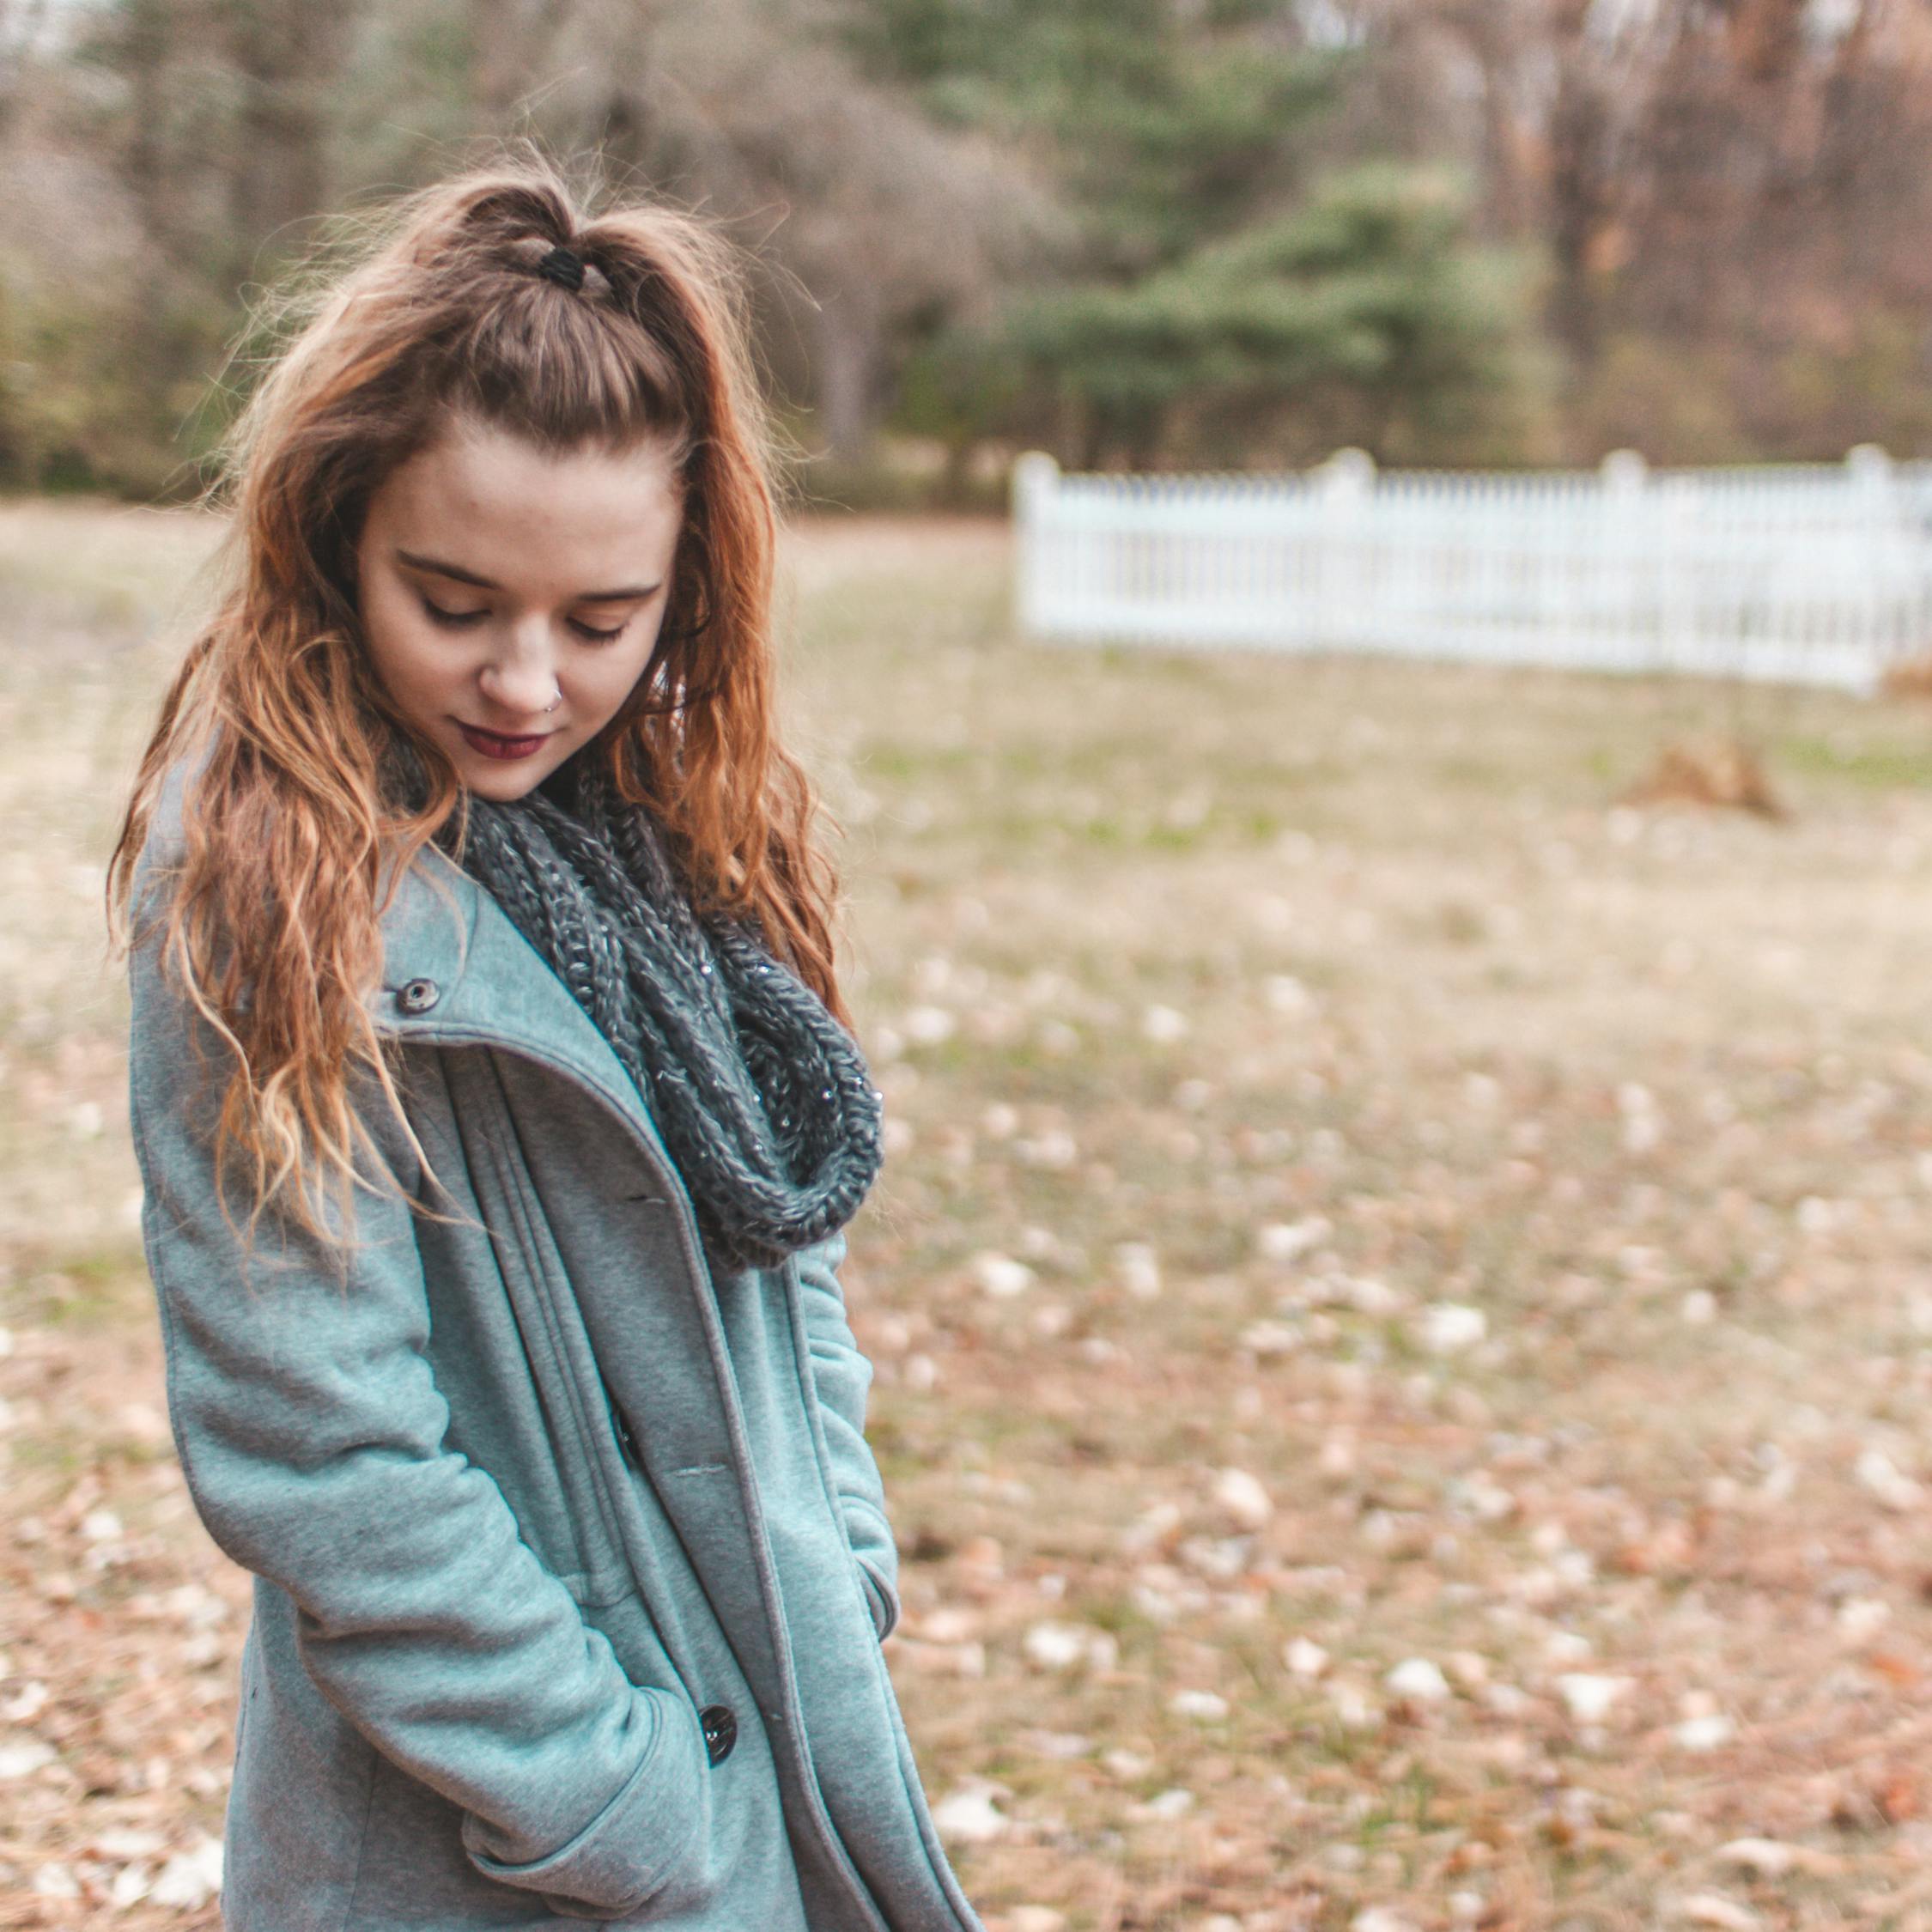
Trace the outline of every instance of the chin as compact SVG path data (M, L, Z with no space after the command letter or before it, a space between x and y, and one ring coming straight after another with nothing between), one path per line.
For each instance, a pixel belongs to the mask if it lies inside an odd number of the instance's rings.
M465 786L477 795L494 802L513 803L533 791L562 760L540 756L516 762L497 761L471 754L459 762L457 774Z

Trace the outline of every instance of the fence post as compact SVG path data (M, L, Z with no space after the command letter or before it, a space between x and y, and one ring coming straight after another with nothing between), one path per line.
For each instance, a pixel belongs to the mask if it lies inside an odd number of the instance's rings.
M1318 649L1360 633L1362 623L1349 624L1350 617L1367 617L1365 550L1363 533L1376 477L1376 466L1371 455L1358 447L1337 450L1316 472L1321 551L1319 575L1320 635L1311 641Z
M1893 460L1881 446L1865 442L1849 450L1844 462L1856 504L1850 557L1856 578L1834 588L1850 607L1844 651L1850 659L1844 682L1867 691L1876 687L1888 660L1902 654L1899 619L1907 574L1905 523Z
M1853 481L1874 494L1888 489L1893 481L1894 461L1882 447L1873 443L1865 443L1855 447L1848 452L1844 460L1847 471Z
M1599 474L1607 494L1622 500L1641 494L1649 476L1649 465L1642 453L1633 449L1619 448L1607 453L1601 461Z
M1621 658L1626 666L1641 659L1642 587L1646 577L1640 567L1650 471L1645 458L1637 450L1623 448L1607 453L1598 469L1602 519L1586 607L1586 626L1600 658ZM1657 617L1660 641L1662 621L1661 597Z
M1048 581L1049 570L1061 562L1058 544L1048 557L1048 517L1060 474L1060 465L1051 453L1030 450L1017 457L1011 470L1012 503L1015 539L1015 619L1021 633L1036 635L1045 629L1048 619Z
M1717 674L1716 668L1698 655L1698 613L1700 526L1705 505L1701 483L1694 472L1681 472L1666 477L1661 487L1657 531L1661 580L1657 668Z

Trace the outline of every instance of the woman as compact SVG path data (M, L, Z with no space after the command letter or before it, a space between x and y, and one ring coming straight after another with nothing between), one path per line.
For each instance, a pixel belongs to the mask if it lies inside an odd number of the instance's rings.
M835 1267L880 1158L879 1106L834 981L829 867L811 845L812 788L773 736L769 619L775 492L734 258L715 230L652 203L586 214L550 162L525 156L410 196L276 361L237 425L229 582L167 696L115 852L110 903L131 952L131 1102L175 1438L195 1504L214 1540L257 1577L228 1820L224 1915L236 1932L440 1932L583 1920L733 1932L978 1927L938 1842L879 1646L897 1617L895 1547L863 1424L871 1371L847 1324Z

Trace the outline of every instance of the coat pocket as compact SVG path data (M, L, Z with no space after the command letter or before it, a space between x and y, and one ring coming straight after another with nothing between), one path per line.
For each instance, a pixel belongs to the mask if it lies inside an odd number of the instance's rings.
M809 1429L828 1505L839 1522L861 1594L880 1643L896 1628L900 1615L896 1552L877 1464L864 1433L864 1391L870 1384L872 1370L853 1338L840 1303L835 1323L828 1321L831 1303L823 1289L808 1296L797 1255L788 1258L782 1270L766 1273L784 1299L804 1421ZM814 1351L813 1309L844 1397L843 1406L828 1404Z
M550 1910L562 1917L641 1925L702 1905L717 1889L718 1878L709 1857L713 1804L711 1771L697 1710L679 1692L653 1691L659 1721L657 1736L636 1771L599 1814L565 1843L538 1860L511 1866L482 1850L471 1817L463 1821L461 1838L467 1856L477 1869L501 1884L538 1895Z

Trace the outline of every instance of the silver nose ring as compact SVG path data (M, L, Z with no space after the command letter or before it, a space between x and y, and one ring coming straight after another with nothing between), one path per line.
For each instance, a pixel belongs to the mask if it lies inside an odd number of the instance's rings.
M560 706L562 700L561 684L557 683L555 688L556 695L550 705L546 708L546 714L552 713Z

